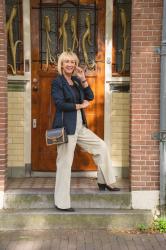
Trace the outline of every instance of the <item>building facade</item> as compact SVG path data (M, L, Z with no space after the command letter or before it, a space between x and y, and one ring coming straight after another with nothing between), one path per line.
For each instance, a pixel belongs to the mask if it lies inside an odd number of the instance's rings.
M54 110L50 97L50 83L56 75L57 54L69 48L78 53L81 66L86 67L88 80L95 94L95 100L87 112L89 127L105 140L109 148L116 177L129 179L133 208L153 209L159 204L160 182L160 160L159 141L154 139L154 134L160 131L160 52L162 28L163 0L103 1L97 0L72 1L40 0L8 1L2 0L0 4L0 63L0 103L1 114L0 123L0 156L0 203L3 208L3 197L7 184L7 179L17 177L53 176L55 171L55 148L46 148L44 134L46 129L50 126ZM73 175L83 176L85 173L94 177L96 168L90 156L78 148L73 165ZM90 38L90 43L88 43L87 32Z

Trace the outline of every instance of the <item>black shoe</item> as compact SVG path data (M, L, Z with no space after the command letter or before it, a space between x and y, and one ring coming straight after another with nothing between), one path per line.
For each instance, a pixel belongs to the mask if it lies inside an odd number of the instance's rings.
M99 190L101 191L105 191L105 189L108 189L110 191L120 191L120 188L116 187L111 187L106 184L104 184L98 183Z
M73 207L64 209L57 207L55 204L55 208L58 210L64 212L62 211L67 212L75 212L75 209L71 208Z

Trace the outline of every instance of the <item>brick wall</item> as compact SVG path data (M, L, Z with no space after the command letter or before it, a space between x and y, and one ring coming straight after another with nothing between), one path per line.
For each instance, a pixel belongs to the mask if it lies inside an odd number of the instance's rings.
M162 0L132 0L132 27L131 60L131 132L130 152L131 168L131 190L159 190L159 143L152 139L152 134L157 131L159 131L159 109L160 75L160 56L155 50L160 47L161 41L162 3Z
M6 44L5 25L5 21L4 16L5 12L4 5L5 0L1 0L0 3L0 191L4 191L5 181L5 175L7 164L7 79L6 60Z

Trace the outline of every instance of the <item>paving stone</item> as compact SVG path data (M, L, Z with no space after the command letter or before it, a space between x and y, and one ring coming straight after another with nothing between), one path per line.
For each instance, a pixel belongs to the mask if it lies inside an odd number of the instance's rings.
M142 238L142 236L136 235L134 235L133 238L134 241L136 246L137 250L144 250L144 248L145 250L144 245L141 238Z
M133 237L129 238L131 239L127 239L125 240L128 248L128 250L137 250L135 243L133 239Z
M74 231L75 232L70 232L69 237L69 239L68 250L76 250L77 249L76 246L77 239L76 236L76 232Z
M166 250L166 234L138 234L120 233L116 233L106 230L64 230L60 229L58 230L53 230L31 231L12 231L0 232L0 250L67 250L128 250Z
M50 250L59 250L60 248L60 240L61 242L60 238L55 238L57 239L51 239Z
M102 248L102 242L100 233L97 231L93 231L92 234L92 236L94 244L94 249L97 250L101 250Z
M77 246L77 250L86 250L85 245L85 238L84 231L78 231L76 235L77 235L77 240L76 244Z
M128 250L128 247L124 236L122 235L120 236L118 236L117 239L119 243L120 247L120 250Z
M166 234L156 234L156 236L155 236L157 241L158 241L159 244L161 249L165 249L166 247L165 248L166 240Z
M34 249L32 250L36 249L35 246L37 247L37 245L35 241L31 241L23 240L21 241L16 241L16 245L14 250L27 250ZM38 243L38 247L39 245L40 244L42 243Z
M145 250L153 250L151 249L155 250L154 249L151 244L151 242L149 236L150 235L144 235L142 238L142 240L144 247Z
M111 248L110 239L107 231L103 230L105 231L100 231L99 234L101 235L102 247L103 250L110 250Z

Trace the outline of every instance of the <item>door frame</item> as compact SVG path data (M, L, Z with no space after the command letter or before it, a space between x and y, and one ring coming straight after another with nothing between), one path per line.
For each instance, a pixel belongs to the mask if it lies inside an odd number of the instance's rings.
M120 83L123 81L130 82L130 77L124 77L126 76L120 77L113 77L112 74L112 60L113 40L113 25L110 25L110 22L113 23L113 0L109 1L110 0L106 0L106 17L105 24L106 22L105 33L105 88L104 86L105 91L104 110L104 140L106 143L108 147L110 154L112 160L112 158L111 143L112 139L110 131L111 131L111 127L112 121L111 116L112 92L110 88L110 84L114 82L118 82ZM114 169L115 176L121 177L122 175L122 168L116 167L115 168L113 165Z
M17 81L21 81L25 82L24 103L24 163L25 169L24 174L26 171L26 169L30 169L31 167L31 39L30 18L30 0L26 0L28 1L22 1L23 24L23 44L24 64L24 75L8 75L8 80Z
M24 103L25 111L25 122L24 141L26 148L24 145L24 155L25 165L30 169L31 161L31 41L30 18L30 0L26 0L28 1L23 1L23 25L24 47L24 62L29 60L29 72L25 72L24 79L27 81L25 95L25 105ZM113 4L113 0L110 3L110 0L106 0L106 7L105 34L107 34L105 41L105 77L104 90L105 94L104 107L104 139L108 146L110 152L111 154L111 137L110 133L111 125L111 119L110 115L108 116L111 112L111 104L110 89L109 85L112 80L111 53L112 55L112 25L110 25L110 19L112 23ZM90 171L88 175L92 175L95 173ZM39 173L42 175L48 175L46 171L45 173ZM80 174L85 174L86 177L87 175L86 171ZM74 176L80 173L73 173ZM32 173L32 177L34 174L36 177L36 173ZM55 173L51 173L51 176L55 175ZM107 56L110 55L110 58Z

